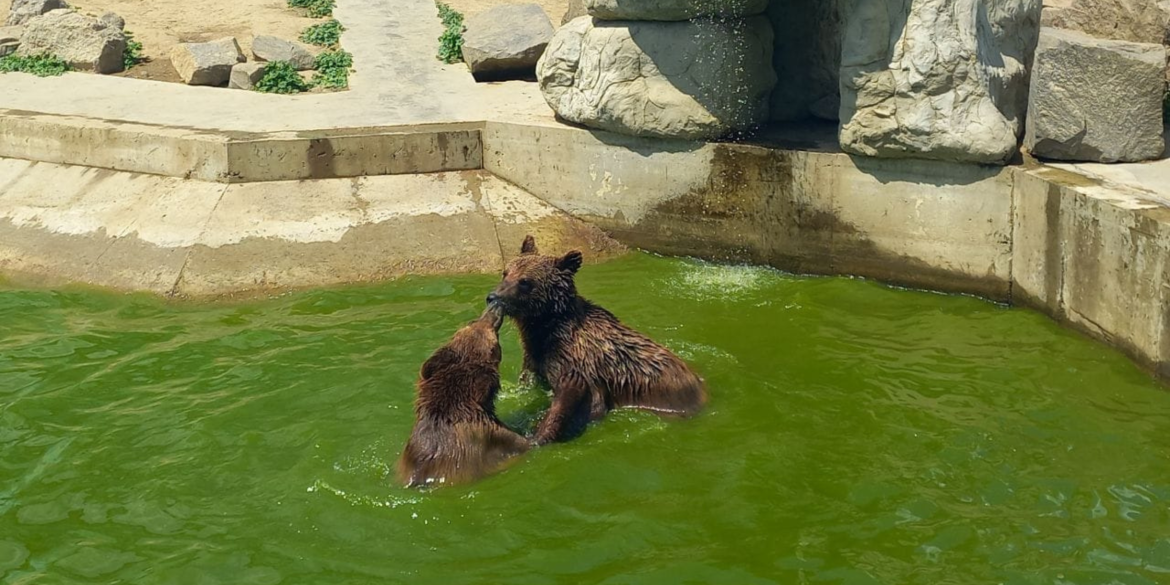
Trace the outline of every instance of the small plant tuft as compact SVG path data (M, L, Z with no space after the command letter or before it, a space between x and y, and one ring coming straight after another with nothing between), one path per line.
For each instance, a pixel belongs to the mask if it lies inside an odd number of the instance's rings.
M439 16L445 29L439 38L438 59L449 64L457 63L463 59L462 53L464 25L464 15L443 2L436 2Z
M316 58L315 65L316 73L313 79L313 86L328 89L348 89L348 74L353 64L352 54L342 50L321 52Z
M331 17L335 6L335 0L287 0L290 7L305 9L309 17L316 18L320 18Z
M10 55L0 58L0 73L17 72L22 72L42 77L59 76L71 69L68 63L53 55L47 54L24 56Z
M314 45L325 47L331 47L336 46L339 42L341 34L345 29L337 19L331 19L323 23L314 25L305 29L300 36L301 41Z
M291 94L304 92L309 89L309 85L299 74L296 69L291 63L283 61L273 61L267 63L264 74L255 86L255 90L264 93Z
M147 60L143 53L143 47L142 43L134 39L133 33L128 30L123 30L126 40L126 45L123 54L124 68L129 69Z

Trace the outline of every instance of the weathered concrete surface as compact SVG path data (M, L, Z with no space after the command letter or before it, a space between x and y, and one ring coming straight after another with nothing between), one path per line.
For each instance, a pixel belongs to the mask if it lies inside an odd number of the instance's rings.
M1108 185L1062 169L1039 167L1016 170L1013 252L1015 283L1013 301L1038 309L1120 349L1145 366L1166 377L1170 375L1170 207L1149 198L1147 194L1117 185Z
M0 158L0 274L87 283L119 289L182 297L205 297L379 280L410 274L493 272L503 267L503 249L516 248L524 233L535 233L555 249L581 248L597 259L619 253L622 248L598 230L573 219L499 179L477 172L229 185Z
M208 181L230 183L450 171L476 169L482 167L478 124L458 124L379 128L345 128L326 131L278 132L216 132L0 110L0 156Z
M485 168L567 212L604 228L625 243L663 253L694 256L720 261L762 263L797 272L870 276L889 282L938 290L968 292L1006 301L1010 296L1011 177L1005 170L978 166L901 160L856 160L844 154L790 151L742 145L665 142L542 125L487 124L484 136Z

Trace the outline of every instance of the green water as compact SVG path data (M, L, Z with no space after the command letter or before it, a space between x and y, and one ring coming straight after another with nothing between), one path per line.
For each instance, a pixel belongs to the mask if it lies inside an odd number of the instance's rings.
M1170 395L1114 351L1069 333L1036 314L966 298L896 290L858 280L797 278L772 272L636 256L581 271L580 290L683 355L708 379L712 395L710 410L692 421L663 421L649 414L619 410L575 442L534 451L512 469L474 485L425 493L398 488L389 474L410 427L414 380L419 364L459 326L477 315L495 277L421 278L376 286L302 293L250 304L196 306L81 291L0 291L0 580L6 583L548 583L1107 584L1170 583ZM528 426L548 402L539 390L516 387L520 356L515 330L505 325L503 418Z

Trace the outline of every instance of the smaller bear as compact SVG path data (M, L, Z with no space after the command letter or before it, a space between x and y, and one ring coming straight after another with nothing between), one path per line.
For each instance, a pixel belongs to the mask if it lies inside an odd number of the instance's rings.
M494 402L500 388L499 367L502 357L498 334L504 316L497 310L489 308L476 320L457 331L450 342L436 351L422 366L418 383L414 427L398 464L399 478L409 487L468 482L497 471L511 458L528 450L530 445L527 439L507 428L495 415Z
M535 440L538 444L567 440L581 433L590 420L598 420L615 407L634 407L666 414L688 416L699 411L707 400L705 384L680 358L644 335L621 323L613 314L578 295L574 278L582 264L582 252L572 251L562 257L539 255L532 235L523 241L520 255L509 263L498 286L487 298L488 306L498 306L517 324L524 347L524 370L548 382L553 392L552 406L537 428Z

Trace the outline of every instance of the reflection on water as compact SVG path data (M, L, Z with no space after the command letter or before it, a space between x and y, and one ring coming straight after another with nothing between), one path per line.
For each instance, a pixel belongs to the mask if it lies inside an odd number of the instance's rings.
M580 290L689 359L711 384L712 406L696 420L674 421L635 411L618 411L573 443L536 450L506 472L474 485L419 492L394 486L392 468L411 425L413 381L424 358L477 311L493 277L419 278L383 285L304 293L251 304L170 306L149 298L84 292L0 291L0 580L7 583L558 583L875 583L1144 584L1170 581L1170 396L1115 352L1077 337L1036 315L966 298L893 290L860 280L791 277L768 270L637 256L582 270ZM521 356L513 327L506 326L502 418L529 430L549 401L542 388L516 384Z

